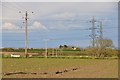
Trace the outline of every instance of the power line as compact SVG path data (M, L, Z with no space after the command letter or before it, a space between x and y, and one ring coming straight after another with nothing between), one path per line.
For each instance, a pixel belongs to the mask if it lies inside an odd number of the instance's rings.
M14 3L10 4L17 8L23 11L27 11L25 10L27 9L22 6L18 4L20 3L17 3L17 4L13 2Z
M19 11L19 10L26 11L28 9L22 6L19 3L16 4L15 2L9 2L9 3L6 3L7 5L3 5L3 4L5 4L3 1L0 5L2 5L2 7L5 7L8 8L8 10L11 10L12 9L12 10L16 10ZM9 5L8 7L7 5Z
M45 40L49 41L53 41L66 40L76 40L89 39L85 37L81 39L78 37L66 37L64 38L56 38L44 39L45 42ZM6 40L3 41L24 41L26 40L19 40L21 39L13 40L15 39L11 40L10 39ZM30 40L33 38L30 38L29 41L33 41L40 40L39 38L37 39ZM41 41L43 39L42 37Z
M0 5L2 5L2 9L4 7L9 9L6 10L11 10L16 11L17 10L18 12L19 9L15 7L9 7L5 5L4 4L6 3L1 3ZM4 8L3 10L5 10Z
M61 21L61 22L64 21L62 22L67 21L66 23L70 23L79 22L77 23L82 22L82 23L85 22L85 23L89 21L88 19L84 20L86 19L82 20L81 19L73 20L66 20L56 19L58 20L54 19L55 20L51 19L52 20L47 19L43 20L45 19L33 19L28 21L36 21L34 20L41 21L48 21L48 22ZM114 21L116 20L117 21L119 20L117 19L99 19L105 22ZM10 7L5 6L5 7L10 8ZM18 10L19 10L19 9L18 8ZM16 18L16 20L17 20L17 19Z
M19 31L24 30L26 29L21 28L23 29L19 28L21 29L0 29L1 30L13 31L17 32L14 30L21 30ZM85 31L86 30L90 30L92 28L86 29L88 28L82 29L78 28L74 29L76 28L72 29L69 30L80 30ZM104 29L109 29L120 28L120 27L104 27ZM27 29L30 30L40 30L38 29ZM96 27L96 29L97 29L97 28ZM55 28L55 30L56 30L56 29Z

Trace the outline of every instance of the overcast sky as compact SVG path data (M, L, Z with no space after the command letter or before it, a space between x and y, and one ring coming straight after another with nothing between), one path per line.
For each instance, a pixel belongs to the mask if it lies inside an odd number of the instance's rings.
M49 38L48 47L57 47L60 45L65 45L63 44L81 47L86 47L90 45L90 39L89 34L90 36L91 32L92 31L88 30L92 25L90 22L91 18L92 20L93 15L97 21L102 21L103 23L103 29L104 37L110 39L112 39L116 47L117 47L118 41L118 7L117 2L2 2L2 17L3 19L2 26L1 26L3 30L2 35L3 33L3 40L2 38L3 43L3 47L23 47L24 49L25 41L25 24L23 23L24 21L25 13L27 10L29 19L28 23L29 41L29 47L42 48L44 48L44 40ZM97 28L96 33L99 37L99 31ZM96 27L99 28L98 24L100 23L96 22Z

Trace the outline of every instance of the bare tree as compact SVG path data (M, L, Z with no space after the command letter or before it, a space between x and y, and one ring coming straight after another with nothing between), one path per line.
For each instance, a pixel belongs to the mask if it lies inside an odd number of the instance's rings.
M113 41L110 39L99 39L97 40L97 44L98 46L96 47L103 48L110 48L115 47L113 45Z
M104 57L111 56L111 53L108 51L114 47L113 45L113 41L110 39L99 39L95 42L97 42L97 49L98 49L96 53L98 57Z
M97 46L95 47L90 47L86 49L86 53L88 53L90 55L98 57L108 57L109 55L109 57L113 55L113 54L116 55L117 54L115 49L112 48L114 48L113 43L113 41L109 39L98 39L97 41L96 39Z

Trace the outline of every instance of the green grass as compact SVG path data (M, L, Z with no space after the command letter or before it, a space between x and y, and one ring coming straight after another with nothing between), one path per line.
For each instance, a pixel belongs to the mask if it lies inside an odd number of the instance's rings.
M105 78L108 77L113 78L117 77L118 65L117 59L68 59L50 58L46 59L48 58L26 58L28 59L24 58L3 58L2 61L3 64L2 65L3 69L2 67L3 72L16 72L20 71L27 72L54 72L58 70L62 70L68 68L68 69L74 67L81 67L81 70L76 72L70 72L65 74L61 76L59 76L59 77L81 77L86 78L93 77L97 78L101 77ZM40 78L45 76L41 76L40 75L38 76L33 75L31 76L24 76L25 78L28 77L38 77ZM11 76L2 76L5 77L16 77L15 75ZM46 76L47 77L58 77L58 76ZM17 76L17 77L21 77L22 76Z

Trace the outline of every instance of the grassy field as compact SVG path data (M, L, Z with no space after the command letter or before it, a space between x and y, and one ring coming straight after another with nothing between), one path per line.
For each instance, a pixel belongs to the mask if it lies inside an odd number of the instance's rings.
M3 78L117 78L118 76L118 60L116 59L62 59L42 58L26 58L28 59L22 58L3 58L2 61L2 67L3 73L14 72L28 72L43 73L43 72L48 74L19 74L7 75L3 75ZM59 74L55 74L56 71L62 71L64 70L68 70L68 72L66 72ZM75 68L80 68L76 70L71 70Z

